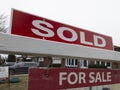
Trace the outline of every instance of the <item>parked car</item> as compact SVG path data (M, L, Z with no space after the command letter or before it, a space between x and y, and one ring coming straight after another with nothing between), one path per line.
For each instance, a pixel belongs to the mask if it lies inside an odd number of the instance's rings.
M20 62L18 63L17 63L9 67L9 70L10 74L20 74L20 73L24 74L28 73L29 67L38 67L38 64L34 62Z
M15 64L15 62L5 62L5 63L1 65L3 66L11 66Z

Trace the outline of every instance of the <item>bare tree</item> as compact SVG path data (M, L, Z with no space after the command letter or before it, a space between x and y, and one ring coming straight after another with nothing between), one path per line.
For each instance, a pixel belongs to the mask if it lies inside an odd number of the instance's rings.
M1 14L0 17L0 32L6 33L8 29L7 26L7 17L5 15Z

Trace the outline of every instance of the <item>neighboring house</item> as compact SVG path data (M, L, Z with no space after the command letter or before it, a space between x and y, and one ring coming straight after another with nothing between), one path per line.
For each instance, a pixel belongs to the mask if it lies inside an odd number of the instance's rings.
M76 58L72 58L68 57L69 58L54 57L40 57L38 61L40 64L40 68L41 66L44 67L49 67L47 66L54 67L64 67L71 68L69 67L74 68L89 68L91 66L96 66L94 67L99 66L101 66L97 68L110 68L115 69L120 68L120 62L119 61L115 61L103 60L89 59L85 59L81 58L81 59ZM120 51L120 47L116 46L114 46L114 50L116 51Z
M80 58L82 59L67 57L65 58L61 57L63 58L59 57L42 57L42 56L40 57L36 56L38 57L34 56L26 56L29 58L25 58L27 59L25 60L38 62L39 66L42 67L59 67L74 68L88 68L92 66L103 66L100 68L111 68L115 69L120 68L120 62L118 61L101 60L92 59L88 59ZM116 51L120 52L120 47L118 46L114 46L114 51ZM23 61L21 60L23 59L18 57L18 60Z

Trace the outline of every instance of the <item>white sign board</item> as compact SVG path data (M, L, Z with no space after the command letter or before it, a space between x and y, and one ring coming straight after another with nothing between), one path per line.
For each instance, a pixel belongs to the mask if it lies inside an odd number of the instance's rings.
M7 79L8 77L8 67L0 67L0 79Z

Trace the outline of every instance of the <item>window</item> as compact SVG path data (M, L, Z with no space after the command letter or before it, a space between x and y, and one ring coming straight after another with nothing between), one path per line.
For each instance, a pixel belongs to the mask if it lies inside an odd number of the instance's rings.
M100 63L100 61L96 61L96 64L99 65Z
M79 60L75 59L75 65L78 65L78 61Z
M108 63L107 61L106 66L110 67L111 66L109 61Z
M52 62L52 67L57 67L55 68L60 67L61 67L62 63L61 58L59 57L52 57L53 61Z
M106 64L107 68L112 68L112 65L110 61L106 61Z
M52 64L61 64L61 58L57 57L53 57L52 60L53 58Z
M29 67L29 63L25 63L24 66L25 67Z
M80 60L80 67L83 68L88 68L88 60Z
M101 61L101 65L105 65L105 61Z
M32 67L37 66L37 63L31 62L25 62L24 65L24 67Z
M65 66L68 67L78 67L78 60L76 59L71 58L67 58L65 61Z
M87 60L84 60L83 63L84 67L87 67Z

